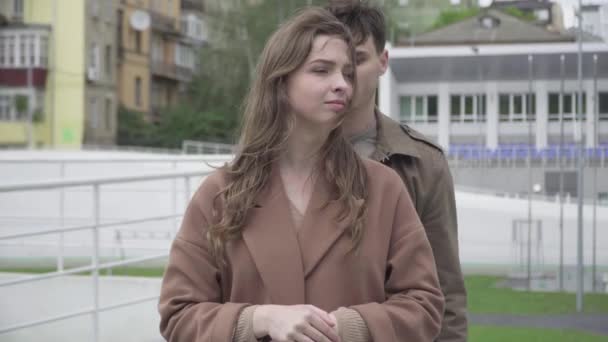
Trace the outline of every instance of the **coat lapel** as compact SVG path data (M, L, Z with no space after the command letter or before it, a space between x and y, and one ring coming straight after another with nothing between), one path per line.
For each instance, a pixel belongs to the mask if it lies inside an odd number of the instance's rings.
M243 234L243 238L250 252L259 273L273 303L285 305L300 304L305 303L305 289L302 256L296 233L291 218L287 200L284 193L278 169L275 167L270 178L270 183L258 197L258 207L251 209Z
M298 236L302 253L302 257L305 279L312 272L322 259L327 252L341 236L348 227L344 221L338 221L338 216L340 212L340 204L335 202L329 202L327 206L323 207L326 202L331 199L329 188L329 184L321 177L315 183L314 190L299 231Z

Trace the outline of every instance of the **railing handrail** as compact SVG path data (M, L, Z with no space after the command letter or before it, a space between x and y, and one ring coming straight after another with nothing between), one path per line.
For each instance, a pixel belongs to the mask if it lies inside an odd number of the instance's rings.
M96 265L90 265L72 268L67 270L43 273L38 275L17 277L16 279L12 279L0 282L0 287L48 279L85 272L88 272L98 270L107 269L154 260L169 257L168 249L166 252L149 256L134 258L118 261L104 263L100 263Z
M0 192L29 191L82 186L115 184L135 182L186 177L204 176L210 173L210 171L198 170L196 171L172 171L141 174L136 174L125 176L89 177L66 179L54 179L42 181L33 181L19 182L0 184Z
M0 155L0 163L79 163L83 164L90 163L119 163L142 162L152 162L156 163L165 162L169 163L178 162L222 162L230 160L234 156L231 154L215 154L213 155L181 155L177 157L170 156L166 157L150 157L144 156L136 158L132 157L124 158L106 158L96 157L97 159L89 158L85 159L81 158L41 157L28 158L30 157L17 158L13 157L9 158L4 158Z
M44 235L77 231L98 228L104 228L136 224L151 221L159 221L174 218L181 217L181 214L175 214L171 215L167 215L135 219L118 221L114 222L102 223L97 225L93 224L75 226L60 228L48 229L14 234L0 235L0 240L18 239L20 238Z
M62 195L67 187L88 186L92 187L93 207L93 223L79 226L65 227L49 230L11 234L0 236L2 240L50 234L54 233L60 235L60 253L58 257L58 271L31 276L23 276L3 281L0 281L0 287L20 284L85 272L91 272L91 278L93 282L93 309L86 308L77 312L68 313L39 320L26 322L6 327L0 327L0 334L12 331L87 314L93 314L93 320L94 342L99 340L99 312L133 304L147 300L154 300L157 296L152 296L112 305L106 307L99 305L99 271L168 257L169 253L168 248L157 254L140 257L135 257L104 263L99 262L101 243L99 233L101 228L161 219L175 220L178 215L176 202L177 196L177 179L183 177L185 200L189 201L191 194L191 187L190 182L192 177L204 177L214 170L201 170L177 171L175 170L149 173L115 176L48 179L41 181L19 181L6 184L0 184L0 193L7 192L58 189ZM142 218L102 223L100 215L100 190L103 185L151 181L172 179L173 206L171 214L160 217ZM85 229L91 230L93 235L91 264L65 270L63 266L63 232ZM217 155L212 158L202 158L209 160L218 160ZM62 176L65 165L61 164ZM63 203L60 209L63 215ZM160 160L166 162L167 157Z

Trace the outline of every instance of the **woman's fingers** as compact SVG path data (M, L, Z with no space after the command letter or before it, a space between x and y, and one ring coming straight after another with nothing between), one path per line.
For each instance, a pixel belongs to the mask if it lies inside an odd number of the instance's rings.
M336 324L334 322L333 320L328 313L321 309L316 307L317 306L310 305L314 312L316 312L326 323L332 327Z
M307 336L312 337L318 342L339 342L339 337L336 332L335 329L317 315L316 314L311 317L310 322L310 327L306 330Z

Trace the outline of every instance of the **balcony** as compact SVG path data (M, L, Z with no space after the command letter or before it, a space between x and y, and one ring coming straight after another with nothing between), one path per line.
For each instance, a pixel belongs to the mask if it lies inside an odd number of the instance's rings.
M0 65L0 87L25 87L32 86L38 88L44 88L46 84L47 72L46 67L18 68L5 68ZM31 72L31 76L27 74Z
M185 10L191 10L195 11L204 12L204 1L202 0L182 0L181 3L181 8Z
M152 72L155 76L158 76L173 80L184 82L189 82L192 78L192 72L194 71L186 67L180 66L174 63L170 63L163 61L156 60L152 60L151 66Z
M178 29L177 20L161 13L153 11L149 11L151 20L151 26L152 30L162 33L174 35L180 35L180 30Z
M48 51L50 35L50 28L45 25L17 25L11 24L0 29L0 51L2 51L0 58L0 87L24 87L33 86L37 88L41 88L45 87L48 70Z

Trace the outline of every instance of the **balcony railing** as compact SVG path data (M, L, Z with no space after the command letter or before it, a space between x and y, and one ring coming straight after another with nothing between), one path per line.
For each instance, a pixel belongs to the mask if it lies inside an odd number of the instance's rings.
M192 69L182 66L180 66L174 63L170 63L163 61L156 60L152 60L152 73L156 75L175 80L179 81L186 82L190 81L192 77Z
M161 13L153 11L149 11L151 19L151 28L156 31L170 34L179 35L180 33L178 27L177 20Z
M204 1L202 0L181 0L181 5L182 9L193 10L197 11L204 12Z

